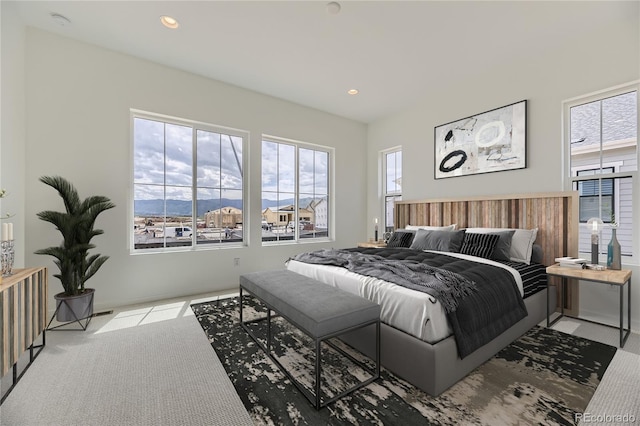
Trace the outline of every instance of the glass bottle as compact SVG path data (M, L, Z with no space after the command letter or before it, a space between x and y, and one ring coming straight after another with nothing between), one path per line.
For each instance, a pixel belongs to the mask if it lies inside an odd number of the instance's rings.
M616 234L617 229L612 227L612 235L611 240L608 245L607 258L607 268L614 270L621 270L621 248L620 244L617 239Z

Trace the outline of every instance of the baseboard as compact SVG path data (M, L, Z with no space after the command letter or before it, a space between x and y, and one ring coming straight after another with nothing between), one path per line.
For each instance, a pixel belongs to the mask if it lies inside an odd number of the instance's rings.
M94 302L94 313L101 313L107 311L120 311L129 309L133 309L137 306L142 305L146 305L156 303L171 303L171 301L178 301L186 299L194 299L192 303L197 303L201 301L195 299L214 299L217 297L222 298L235 296L239 295L237 287L224 290L218 290L207 293L200 293L178 296L172 295L164 297L160 296L156 296L152 298L142 298L132 299L125 305L119 305L115 306L108 303L101 303L97 301L100 297L96 297L96 302ZM56 307L55 303L50 303L48 308L47 321L52 317L55 312Z

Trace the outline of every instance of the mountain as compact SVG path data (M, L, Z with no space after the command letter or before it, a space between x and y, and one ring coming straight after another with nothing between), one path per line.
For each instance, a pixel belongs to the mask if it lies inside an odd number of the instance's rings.
M151 200L134 200L134 216L163 216L164 212L164 201L161 199L155 199ZM229 199L207 199L205 200L199 200L197 204L198 213L197 216L202 217L207 211L216 210L222 207L233 207L242 209L242 201ZM170 199L166 201L166 212L167 216L191 216L192 206L192 201Z
M149 216L163 216L164 212L164 201L161 199L153 199L151 200L134 200L134 215L142 217ZM197 207L197 216L202 217L207 211L216 210L223 207L234 207L242 210L243 205L241 200L221 198L223 199L212 199L198 200ZM191 216L192 202L188 201L170 199L166 201L167 216ZM269 207L276 207L279 202L272 200L262 199L262 209ZM304 198L300 200L301 206L307 206L313 198ZM279 205L290 205L294 203L294 199L281 200Z

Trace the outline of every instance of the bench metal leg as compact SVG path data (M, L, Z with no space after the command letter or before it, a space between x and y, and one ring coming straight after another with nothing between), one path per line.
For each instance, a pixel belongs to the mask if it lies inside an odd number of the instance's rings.
M315 364L316 379L315 388L315 405L316 411L320 409L321 400L320 396L321 388L321 340L316 338L315 343L315 353L316 351Z
M267 308L267 350L270 354L271 350L271 309Z
M379 320L376 324L376 376L374 377L378 378L380 377L381 351L381 343L380 345L381 339L380 340L381 327L380 322Z
M243 289L241 286L239 289L239 320L242 325L243 323Z
M321 340L349 359L355 364L359 366L364 370L371 374L370 378L359 383L320 404L320 408L321 408L375 381L380 378L380 322L379 320L374 323L369 323L364 325L353 327L347 330L326 337ZM374 369L370 369L366 365L355 358L350 354L346 352L328 340L333 337L336 337L347 332L368 326L375 325L376 327L376 364Z
M267 305L267 316L262 318L254 319L245 322L243 319L242 308L243 287L240 287L240 325L252 339L276 365L281 371L312 404L318 410L354 391L371 383L380 378L380 321L378 320L352 327L320 338L316 337L310 336L314 342L315 350L315 376L316 382L314 387L315 393L308 389L300 383L293 376L275 356L271 351L271 307L258 297L254 295L253 296L261 302ZM324 342L371 374L370 378L357 384L335 396L322 401L321 384L321 377L322 373L321 362L321 344ZM365 364L332 343L328 340L348 332L375 324L376 330L376 350L375 369L368 368ZM263 320L268 321L267 326L267 344L262 343L254 333L250 329L247 324ZM280 315L292 325L304 332L300 327L281 314L274 310L274 313Z

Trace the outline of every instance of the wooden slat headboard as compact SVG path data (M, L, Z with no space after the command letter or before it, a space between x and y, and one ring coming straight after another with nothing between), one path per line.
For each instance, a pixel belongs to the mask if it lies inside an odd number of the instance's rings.
M567 256L578 256L578 193L574 191L562 192L490 196L459 199L442 199L396 202L394 210L394 222L396 230L409 225L420 225L441 226L457 223L458 228L477 227L515 228L529 229L538 228L536 243L542 247L544 265L552 265L556 257Z

